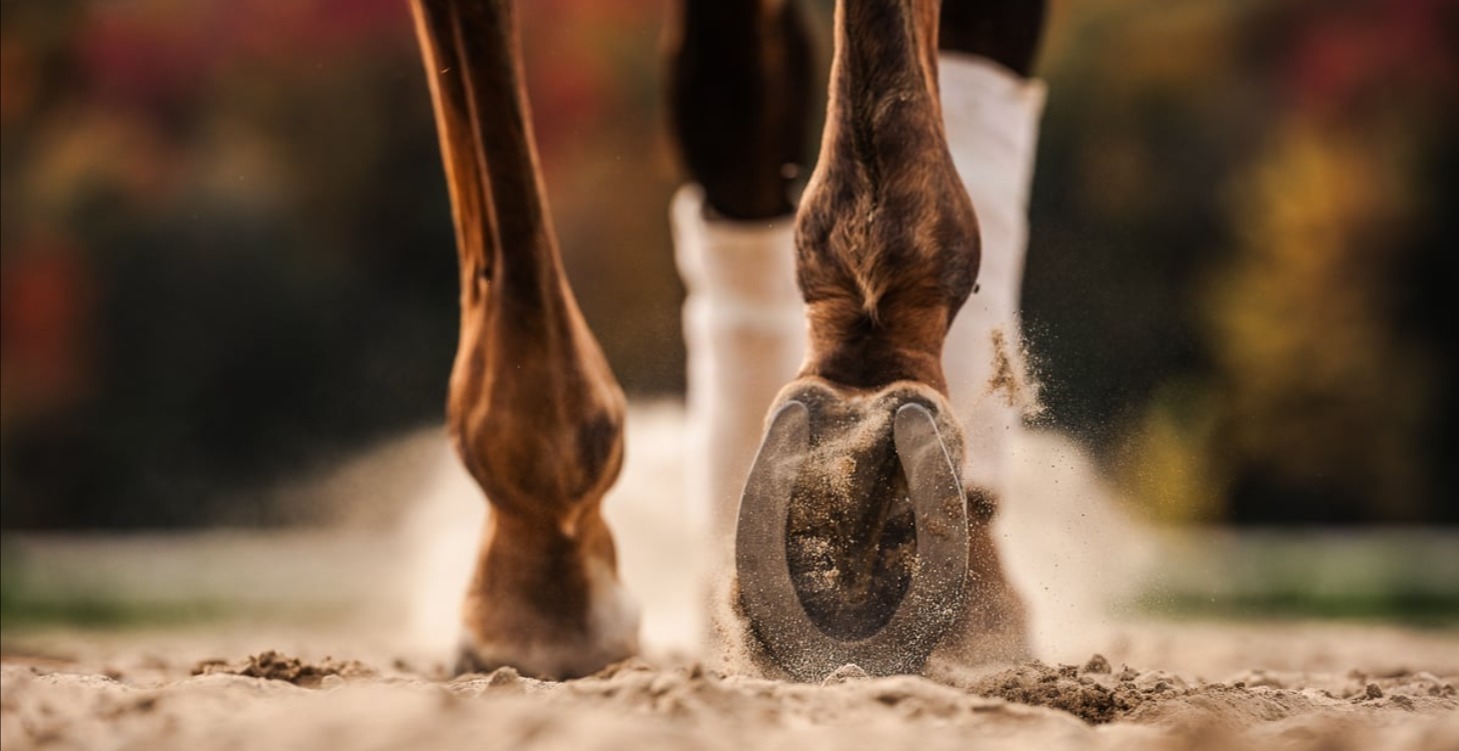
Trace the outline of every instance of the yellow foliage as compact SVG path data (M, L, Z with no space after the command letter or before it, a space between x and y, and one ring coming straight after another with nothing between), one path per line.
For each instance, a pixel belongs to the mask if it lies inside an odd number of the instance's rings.
M1227 489L1227 470L1214 450L1214 435L1219 425L1220 414L1209 384L1192 382L1166 385L1151 401L1137 426L1128 432L1118 469L1120 485L1148 517L1159 522L1176 524L1219 521L1223 518L1225 493Z
M1385 236L1400 228L1402 173L1371 142L1350 132L1296 120L1279 129L1271 143L1234 184L1230 204L1240 243L1230 264L1211 281L1203 300L1217 360L1227 386L1229 435L1234 451L1246 462L1293 481L1349 487L1384 504L1377 515L1400 519L1413 502L1412 424L1424 401L1425 370L1395 334L1388 312L1388 256Z

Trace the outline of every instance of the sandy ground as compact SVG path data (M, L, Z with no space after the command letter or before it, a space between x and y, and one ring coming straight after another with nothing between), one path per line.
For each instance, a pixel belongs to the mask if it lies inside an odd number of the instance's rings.
M965 687L949 687L916 677L867 679L849 667L817 686L721 675L693 663L664 659L628 662L589 678L560 683L538 683L510 670L446 679L439 664L414 661L325 629L315 633L151 635L112 640L54 634L6 656L0 671L0 743L5 749L48 748L183 749L801 748L1184 749L1194 748L1459 749L1459 638L1377 627L1132 624L1120 637L1120 659L1093 658L1079 666L1024 665L993 672ZM260 641L288 650L303 661L252 646Z
M507 671L453 678L445 673L454 612L482 509L435 435L412 436L292 491L293 501L337 509L326 545L308 536L251 548L264 553L229 553L211 537L171 547L194 560L216 551L235 579L266 583L276 593L295 579L306 597L369 601L344 616L313 623L241 620L182 629L116 632L41 630L6 632L0 668L0 744L5 748L210 749L770 748L1211 749L1459 749L1459 629L1416 630L1381 624L1176 622L1143 620L1110 609L1170 557L1156 536L1127 521L1075 449L1054 435L1021 436L1017 498L1001 520L1008 563L1033 612L1035 639L1044 662L987 668L946 686L918 677L869 678L850 665L818 685L790 684L734 674L699 648L704 582L711 567L693 533L695 514L679 501L681 413L662 405L634 410L627 473L608 510L621 542L624 577L643 604L645 656L578 681L543 683ZM121 547L82 547L80 559L102 571L133 570L157 592L177 590L159 571L187 567L176 582L197 581L207 567L128 563ZM129 550L162 551L168 546L148 543Z

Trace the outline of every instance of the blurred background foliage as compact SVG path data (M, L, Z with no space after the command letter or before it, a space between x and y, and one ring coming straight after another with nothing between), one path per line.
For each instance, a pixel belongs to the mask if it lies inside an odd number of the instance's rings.
M1434 0L1230 2L1088 0L1066 3L1054 26L1045 69L1052 91L1035 189L1025 307L1053 413L1097 448L1144 509L1161 519L1268 523L1459 522L1459 491L1452 468L1456 457L1451 269L1444 260L1459 239L1454 217L1459 198L1459 4Z
M454 243L430 107L405 0L0 0L0 438L0 522L7 530L289 523L291 509L264 501L273 485L403 430L439 424L456 331ZM1445 257L1459 241L1459 3L1434 0L1056 0L1041 71L1051 87L1033 196L1025 317L1051 423L1079 436L1142 511L1162 521L1268 524L1459 523L1452 274ZM521 3L527 68L545 174L570 279L623 384L637 396L682 392L681 289L672 262L665 206L680 178L663 126L659 53L667 0L533 0ZM823 40L829 1L811 3Z

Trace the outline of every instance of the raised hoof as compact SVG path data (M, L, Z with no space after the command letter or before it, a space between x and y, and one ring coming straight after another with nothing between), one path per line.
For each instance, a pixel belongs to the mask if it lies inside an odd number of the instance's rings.
M916 674L962 612L968 566L968 525L966 503L953 456L962 450L955 434L949 447L938 424L939 404L913 389L890 389L875 397L847 400L822 387L791 393L774 414L747 481L739 511L736 547L739 601L749 625L770 658L797 680L815 682L850 662L873 675ZM804 497L819 485L844 479L854 488L851 504L883 509L873 531L844 533L844 508L826 508L823 518L844 537L858 538L863 560L881 556L879 563L865 565L860 578L881 578L861 587L863 595L900 570L903 581L896 587L880 586L881 610L826 607L827 592L810 592L806 582L824 581L831 597L845 598L854 578L832 568L815 572L817 579L795 569L809 559L796 546L805 526ZM890 507L897 503L909 505L912 527L904 536L914 545L888 559L884 548ZM872 444L846 444L847 436L870 435ZM849 456L835 457L842 445L854 445ZM866 472L881 472L883 477L868 485Z

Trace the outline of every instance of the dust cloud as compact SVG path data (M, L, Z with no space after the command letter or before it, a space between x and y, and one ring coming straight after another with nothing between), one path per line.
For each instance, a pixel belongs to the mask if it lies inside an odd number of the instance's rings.
M1046 660L1075 660L1087 657L1121 616L1113 607L1136 593L1157 556L1158 538L1127 516L1086 455L1072 440L1051 431L1021 430L1014 436L1012 491L995 520L995 533L1008 575L1028 605L1036 654ZM378 448L296 493L300 501L320 504L344 528L386 528L399 537L390 553L400 558L397 576L379 586L380 606L371 611L399 613L401 634L414 647L449 653L456 644L460 605L488 508L478 488L457 461L441 431L422 431ZM711 602L724 596L725 541L699 540L684 491L684 416L678 403L666 402L635 406L628 422L627 454L623 474L603 506L617 540L621 577L643 607L643 646L648 655L701 655L709 644L720 644L710 623Z

